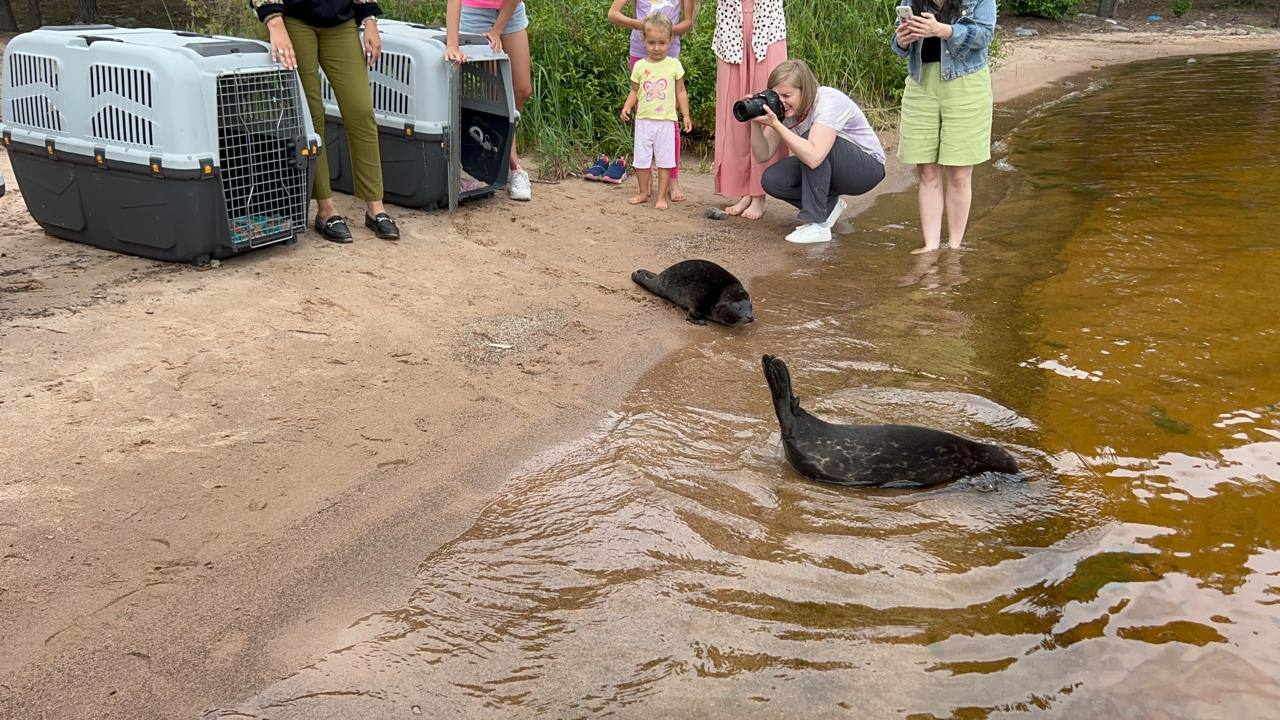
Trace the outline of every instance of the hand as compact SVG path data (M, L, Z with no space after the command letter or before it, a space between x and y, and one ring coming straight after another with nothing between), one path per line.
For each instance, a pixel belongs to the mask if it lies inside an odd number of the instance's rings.
M501 34L499 30L495 28L483 34L483 36L489 43L491 50L496 53L502 52L502 47Z
M779 120L768 105L763 105L764 114L751 119L751 122L756 123L764 127L775 127L779 124Z
M271 60L282 64L287 69L296 69L297 65L296 55L289 36L281 18L274 18L268 22Z
M364 48L368 64L371 68L379 59L382 52L382 46L379 32L375 21L370 20L366 20L364 24Z
M950 37L950 26L937 21L933 13L925 12L912 16L907 22L911 27L911 32L921 38L930 37L938 37L943 38Z
M620 119L624 122L630 122L631 108L628 106L624 106L621 111L620 115Z
M459 46L455 44L447 45L445 55L446 61L458 64L465 63L467 59L465 54L461 51Z
M692 129L692 123L690 118L687 115L683 120L683 132L686 134L690 133Z
M922 38L913 31L910 21L905 21L899 24L895 32L898 46L904 49L908 48L911 44Z

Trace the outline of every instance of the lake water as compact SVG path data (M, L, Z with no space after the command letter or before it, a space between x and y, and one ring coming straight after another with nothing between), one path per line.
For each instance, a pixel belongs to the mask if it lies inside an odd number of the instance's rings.
M1254 53L1124 67L1050 105L998 119L1006 131L995 162L980 169L968 250L919 257L914 192L883 199L835 244L797 249L799 271L753 284L758 322L742 333L710 326L703 341L655 369L598 431L510 481L470 530L423 561L418 590L404 607L366 618L355 631L366 640L340 650L217 717L585 717L987 718L991 717L1280 718L1280 376L1275 306L1280 292L1280 56ZM854 490L808 482L786 466L759 361L765 352L787 359L804 406L830 421L927 424L1003 445L1027 468L1022 477L986 477L925 491Z

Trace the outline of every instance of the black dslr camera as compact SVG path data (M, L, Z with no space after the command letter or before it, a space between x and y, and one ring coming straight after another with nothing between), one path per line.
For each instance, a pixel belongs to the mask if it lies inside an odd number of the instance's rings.
M779 96L772 89L765 89L746 99L735 102L732 108L734 118L741 123L765 115L764 108L769 107L777 118L783 118L785 110Z

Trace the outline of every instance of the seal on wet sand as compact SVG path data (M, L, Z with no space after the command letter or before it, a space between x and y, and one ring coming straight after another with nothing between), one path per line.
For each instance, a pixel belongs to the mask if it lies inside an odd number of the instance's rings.
M655 294L688 311L687 322L702 325L708 320L730 326L753 322L754 318L749 294L737 278L718 264L705 260L695 259L678 262L657 275L647 270L636 270L631 277L633 281Z
M987 472L1018 473L1016 461L1008 452L994 445L973 441L947 432L918 426L896 425L848 425L827 423L803 410L793 392L788 368L782 360L766 354L762 358L763 369L769 385L787 459L798 472L813 479L842 485L893 488L923 488Z

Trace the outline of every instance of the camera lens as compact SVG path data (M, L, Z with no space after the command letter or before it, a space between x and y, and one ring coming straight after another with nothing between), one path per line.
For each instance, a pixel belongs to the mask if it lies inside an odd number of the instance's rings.
M732 108L734 119L740 122L745 122L757 117L764 115L764 101L758 94L748 99L735 102Z

